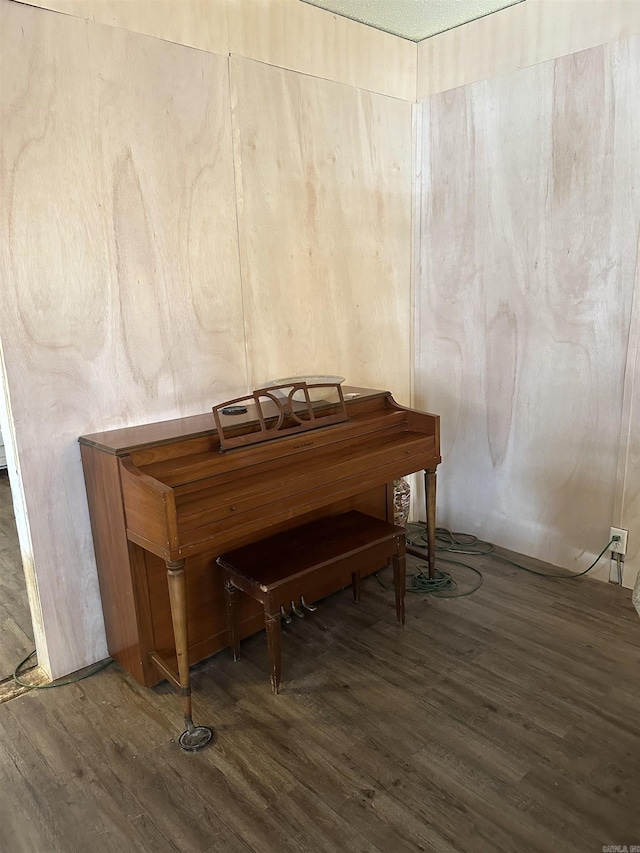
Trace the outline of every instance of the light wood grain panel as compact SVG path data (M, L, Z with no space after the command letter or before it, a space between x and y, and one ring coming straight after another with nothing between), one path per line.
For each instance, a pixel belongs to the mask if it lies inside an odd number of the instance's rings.
M634 302L634 314L628 352L621 436L619 477L617 483L620 499L620 513L614 519L614 525L629 530L628 549L623 570L623 584L629 588L633 588L640 570L640 315L640 265L639 263Z
M233 0L164 0L37 0L30 5L60 12L94 22L108 25L224 55L229 51L228 7Z
M242 0L229 3L230 49L232 53L330 80L408 100L414 100L416 91L417 47L411 42L296 0Z
M632 312L628 340L622 413L615 511L613 525L629 530L628 547L623 576L623 585L632 588L640 569L640 230L639 228L636 255L636 270ZM616 103L616 141L618 148L626 152L629 168L620 178L635 189L631 205L623 213L630 225L640 220L640 116L636 102L618 99ZM640 37L619 42L615 50L615 73L619 82L617 89L627 88L638 93L640 89Z
M640 215L638 193L640 134L633 120L638 88L629 69L637 62L637 37L434 96L424 106L422 265L416 404L442 414L444 460L439 480L439 522L568 568L584 568L606 543L613 516L624 372ZM608 577L608 565L603 565L600 575Z
M33 4L221 54L231 53L259 60L274 65L409 100L416 99L417 46L413 43L296 0L156 0L36 0Z
M68 672L105 655L101 615L77 436L94 430L191 413L246 389L233 172L227 59L18 4L2 2L2 21L3 233L7 234L7 274L2 287L2 342L45 632L53 675Z
M640 0L526 0L526 1L420 42L418 46L418 72L417 95L419 99L463 85L507 73L635 34L640 33Z
M349 384L391 388L400 400L408 401L410 380L411 158L411 105L409 103L232 57L233 110L237 126L240 241L251 382L254 387L268 379L307 373L332 373L346 376Z

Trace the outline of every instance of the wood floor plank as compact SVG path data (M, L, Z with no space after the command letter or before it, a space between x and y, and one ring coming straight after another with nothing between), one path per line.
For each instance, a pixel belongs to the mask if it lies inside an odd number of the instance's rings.
M379 848L366 839L346 820L330 807L317 808L317 802L313 794L303 786L299 786L282 795L270 810L273 815L300 850L307 849L310 839L312 839L313 849L327 853L343 849L359 853L382 853Z
M342 807L340 812L369 844L374 844L384 851L392 851L399 853L415 853L422 850L431 853L441 850L445 853L449 853L450 848L434 846L429 840L433 833L430 827L410 810L386 793L370 795L366 793L360 796L348 799Z
M627 592L586 578L567 582L546 581L486 557L474 559L485 575L484 585L471 597L447 600L408 595L406 628L397 629L391 593L372 577L363 582L361 605L354 605L349 589L322 601L317 612L286 627L283 636L284 690L276 697L270 692L264 633L243 640L241 661L234 663L226 650L193 668L194 718L215 726L216 741L202 753L184 754L175 743L181 728L179 700L166 684L146 691L114 666L70 687L29 693L0 705L0 850L4 853L244 853L357 851L361 853L496 853L600 850L604 844L640 844L640 693L636 690L640 648L640 625Z

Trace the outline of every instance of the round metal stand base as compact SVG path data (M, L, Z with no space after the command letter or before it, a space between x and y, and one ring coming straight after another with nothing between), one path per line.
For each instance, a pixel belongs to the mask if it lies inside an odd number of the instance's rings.
M178 740L180 747L186 751L197 751L205 747L213 738L213 730L205 726L195 726L191 730L187 729L181 734Z

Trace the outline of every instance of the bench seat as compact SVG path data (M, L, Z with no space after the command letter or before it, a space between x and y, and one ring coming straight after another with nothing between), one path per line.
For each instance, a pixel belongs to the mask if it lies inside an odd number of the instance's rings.
M404 600L406 577L405 532L403 528L357 511L351 511L340 515L326 517L223 554L216 560L225 572L225 592L231 645L235 661L240 658L240 649L237 598L238 591L250 596L263 605L268 647L271 685L274 693L278 693L281 682L281 611L303 598L307 602L315 601L329 578L345 584L351 583L355 600L359 601L361 572L393 562L397 622L404 626L405 616Z

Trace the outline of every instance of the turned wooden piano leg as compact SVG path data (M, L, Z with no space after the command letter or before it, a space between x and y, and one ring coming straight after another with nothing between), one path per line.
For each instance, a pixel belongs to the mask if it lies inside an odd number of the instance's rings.
M435 574L435 543L436 521L436 468L425 469L425 502L427 534L427 550L428 572L429 578L433 578Z
M182 748L188 751L195 751L204 747L212 738L213 732L209 727L201 726L194 726L192 718L191 686L190 679L188 653L188 640L185 560L171 562L166 560L168 586L176 652L179 680L186 730L180 735L179 743Z

